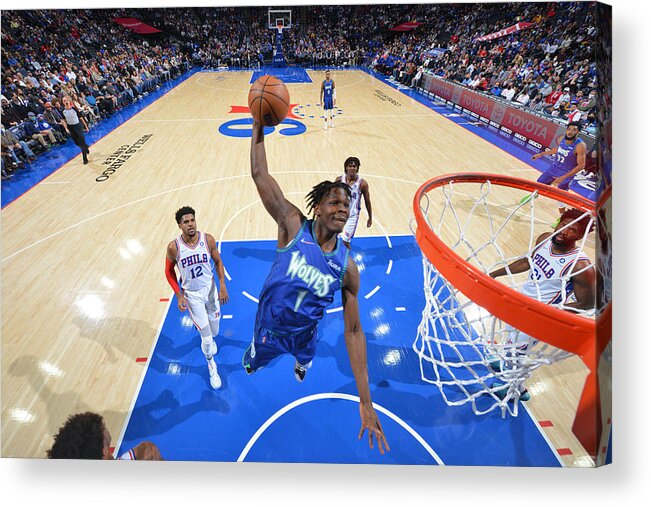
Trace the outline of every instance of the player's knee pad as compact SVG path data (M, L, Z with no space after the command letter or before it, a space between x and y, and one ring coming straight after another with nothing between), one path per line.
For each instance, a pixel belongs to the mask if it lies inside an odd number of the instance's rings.
M214 340L211 331L210 326L206 326L200 329L201 341L201 347L202 351L206 357L211 357L214 353Z
M211 331L211 335L214 337L218 335L219 334L220 324L220 317L215 317L217 318L209 318L209 326Z

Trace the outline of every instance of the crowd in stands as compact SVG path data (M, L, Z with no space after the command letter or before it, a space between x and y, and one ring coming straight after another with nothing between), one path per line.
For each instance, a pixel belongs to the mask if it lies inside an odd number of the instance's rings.
M70 136L63 117L63 97L70 97L78 110L85 130L89 131L97 122L145 96L190 67L189 59L173 44L155 45L132 36L112 20L120 12L90 11L36 10L32 11L3 11L2 24L2 179L8 179L17 170L57 144L64 144Z
M460 84L520 107L563 120L581 121L586 125L595 123L597 72L595 59L596 29L595 9L588 3L505 3L491 4L424 5L415 7L404 20L424 21L424 25L410 32L395 37L374 54L370 66L409 86L417 86L423 72L430 72L437 76ZM524 21L533 23L532 27L489 41L477 41L478 38Z
M425 71L515 105L561 120L594 122L596 101L596 20L590 3L500 3L361 5L293 7L292 29L283 31L285 54L290 62L310 66L367 66L409 86L418 87ZM56 143L66 142L67 135L61 112L63 96L70 96L82 115L85 130L190 68L192 64L210 68L253 68L272 60L275 34L268 28L267 7L239 7L235 8L160 8L105 10L56 10L4 11L2 19L2 149L3 179ZM159 35L138 36L115 22L114 17L134 17L161 30ZM532 22L534 26L487 42L476 39L521 21ZM401 33L390 29L406 21L419 21L421 26Z

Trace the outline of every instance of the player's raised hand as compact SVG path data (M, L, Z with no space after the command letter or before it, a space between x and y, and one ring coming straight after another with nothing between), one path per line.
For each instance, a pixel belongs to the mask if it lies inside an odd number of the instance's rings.
M386 451L390 451L390 448L385 438L381 424L371 403L360 403L359 407L361 420L362 425L357 439L361 439L365 431L368 430L369 447L374 448L374 436L377 441L378 448L381 454L384 454L386 447Z

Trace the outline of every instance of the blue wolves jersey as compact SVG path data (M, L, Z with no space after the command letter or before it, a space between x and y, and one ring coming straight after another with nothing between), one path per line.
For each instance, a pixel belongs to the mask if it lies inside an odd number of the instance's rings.
M333 302L335 292L341 288L348 261L348 250L338 237L334 252L324 253L316 240L314 234L314 221L306 219L292 241L284 248L277 248L276 258L260 294L257 317L264 327L282 334L294 334L316 325L323 315L324 310Z
M564 136L558 146L553 167L554 173L558 176L566 174L576 167L577 163L577 157L575 153L575 147L583 141L578 136L573 141L569 143Z

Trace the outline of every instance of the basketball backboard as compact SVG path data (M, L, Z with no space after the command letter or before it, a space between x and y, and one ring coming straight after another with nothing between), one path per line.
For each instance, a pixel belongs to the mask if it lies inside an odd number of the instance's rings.
M268 9L268 29L277 29L279 25L284 29L292 28L292 22L291 9Z

